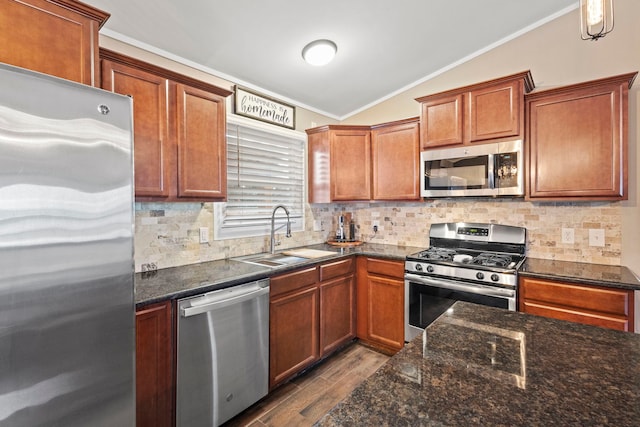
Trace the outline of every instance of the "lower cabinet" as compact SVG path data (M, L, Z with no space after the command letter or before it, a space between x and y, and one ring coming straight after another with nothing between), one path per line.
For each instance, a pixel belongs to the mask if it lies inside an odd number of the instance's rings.
M276 277L271 279L270 306L270 354L269 387L271 388L291 377L319 359L319 329L317 271L316 267ZM298 287L288 293L287 288L292 287L297 282ZM313 281L309 284L308 277L313 275Z
M526 277L519 277L519 311L542 316L619 330L633 332L634 318L634 304L633 291L629 290L552 281L548 280Z
M355 337L355 294L353 257L272 277L270 285L270 362L269 385L271 389L289 379Z
M173 371L172 307L171 301L147 306L136 311L136 427L153 427L172 426L174 417L173 410L173 392L174 388Z
M401 349L404 345L404 262L364 257L359 257L357 263L357 337L362 341L387 353L393 354Z

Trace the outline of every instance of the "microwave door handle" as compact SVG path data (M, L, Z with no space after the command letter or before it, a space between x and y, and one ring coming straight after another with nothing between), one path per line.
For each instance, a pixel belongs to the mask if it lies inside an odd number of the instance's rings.
M495 159L494 154L488 154L488 170L489 188L491 189L495 189Z

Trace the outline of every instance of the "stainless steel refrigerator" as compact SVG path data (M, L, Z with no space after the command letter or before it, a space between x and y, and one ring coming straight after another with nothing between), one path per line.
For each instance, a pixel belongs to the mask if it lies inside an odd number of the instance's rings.
M132 102L129 98L79 84L0 64L0 426L135 426L135 325L133 275Z

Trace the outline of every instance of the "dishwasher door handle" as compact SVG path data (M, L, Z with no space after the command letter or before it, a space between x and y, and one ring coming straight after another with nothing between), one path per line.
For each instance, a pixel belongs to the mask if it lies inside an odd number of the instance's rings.
M234 293L232 288L231 292L218 291L190 301L190 306L181 308L180 313L182 317L188 317L208 312L234 304L240 303L269 293L269 286L264 286L259 282Z

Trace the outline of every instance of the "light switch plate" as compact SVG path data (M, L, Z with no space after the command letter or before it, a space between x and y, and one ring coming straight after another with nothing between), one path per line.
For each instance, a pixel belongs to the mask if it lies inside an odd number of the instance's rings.
M199 239L200 243L208 243L209 241L209 228L207 227L200 227L199 230Z
M589 244L590 246L599 247L604 247L605 245L605 236L604 229L590 229L589 232Z
M574 244L574 229L572 228L562 228L562 243L565 244Z

